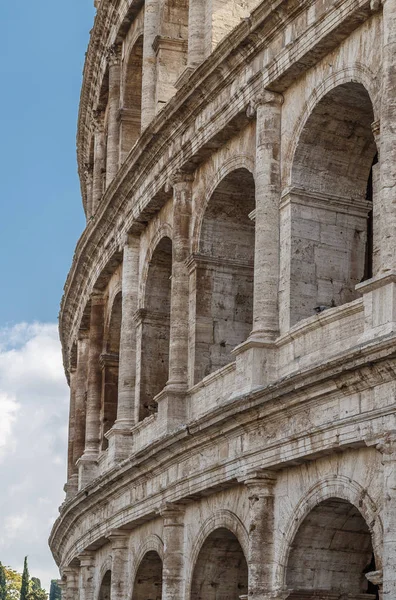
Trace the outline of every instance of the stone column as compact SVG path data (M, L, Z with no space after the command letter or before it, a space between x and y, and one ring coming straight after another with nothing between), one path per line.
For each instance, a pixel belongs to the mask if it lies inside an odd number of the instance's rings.
M249 570L249 600L268 600L275 597L274 594L278 592L275 588L274 521L274 488L276 481L276 474L270 471L260 470L240 479L247 487L248 491L250 511L249 528L249 554L248 558ZM265 560L263 560L263 549L265 549Z
M246 343L235 349L237 373L236 378L236 393L245 393L258 386L268 384L276 375L274 360L274 341L279 334L279 317L278 302L279 280L280 228L279 208L281 191L280 186L281 117L282 95L263 90L251 104L248 110L248 117L256 116L256 164L255 183L256 207L254 212L255 228L254 296L253 303L253 329Z
M68 567L62 570L62 600L75 600L78 598L79 578L79 567Z
M256 193L255 228L255 265L254 288L253 335L263 341L272 341L277 337L279 329L278 306L279 264L279 212L280 192L281 110L283 96L265 90L255 101L256 119L256 175L255 179Z
M162 600L182 600L183 596L184 572L184 508L171 504L166 504L160 509L160 513L164 520L164 531L163 535L164 543L163 576L163 585Z
M87 163L84 169L84 174L86 194L86 215L87 221L92 217L93 211L92 213L93 191L93 164Z
M107 188L116 175L119 169L120 147L120 122L119 118L120 102L121 66L121 44L115 44L108 49L109 79L108 119L107 147L106 170L106 186Z
M392 431L383 438L377 446L377 449L382 453L383 473L383 512L382 516L383 530L383 550L382 563L383 587L382 591L384 600L396 598L396 571L395 567L396 561L396 431Z
M381 144L380 148L381 160L380 166L381 174L381 205L384 211L384 218L380 220L383 228L382 237L381 266L384 273L396 270L396 143L396 0L383 0L383 38L382 71L383 75L382 84L382 97L380 123L381 131Z
M104 123L104 115L103 111L96 110L98 111L94 111L93 119L94 133L94 159L93 172L92 195L92 216L94 215L100 203L103 193L103 180L105 165L105 146Z
M190 252L190 226L192 199L192 184L194 175L178 171L170 180L173 187L173 245L172 268L171 305L170 330L169 368L169 378L164 393L158 397L159 422L166 423L166 428L171 429L184 421L186 414L186 400L185 395L188 386L189 296L189 271L187 262Z
M129 562L128 547L129 549L129 536L127 532L119 530L112 531L107 537L110 541L112 546L111 555L112 559L111 576L111 600L126 600L128 597L129 587L128 589L129 582L128 578L129 572L128 566Z
M378 571L369 572L365 574L366 579L371 583L374 585L378 586L378 596L379 600L383 600L383 574L382 570L378 570Z
M159 0L145 0L144 30L143 53L142 99L142 131L147 127L154 117L155 113L156 81L156 52L153 45L155 39L158 34L159 24Z
M96 476L97 470L97 460L99 451L100 437L100 416L101 404L102 372L100 361L103 343L104 313L104 301L103 296L94 294L91 298L91 309L89 339L88 376L88 382L86 412L86 423L85 446L84 454L79 461L79 489L85 486Z
M122 271L122 318L119 360L118 395L117 419L113 429L108 433L109 445L109 459L117 461L127 457L131 448L131 427L135 424L137 411L136 406L136 364L137 354L136 325L135 316L138 306L139 263L140 237L138 232L127 236L124 243Z
M73 449L73 462L76 466L77 461L81 458L85 448L86 411L87 381L89 350L89 346L88 331L79 331L77 346L77 366L76 375L75 416L75 431Z
M188 67L192 69L196 68L204 60L205 40L205 30L204 26L205 18L205 4L204 0L195 0L195 2L190 2L189 5L188 40Z
M95 582L95 553L93 552L85 551L78 557L80 561L80 570L79 591L78 600L94 600Z
M78 486L78 471L74 459L74 445L76 426L76 412L75 408L76 392L76 367L71 367L69 372L70 382L70 395L69 418L68 443L68 457L67 480L65 488L66 494L66 501L77 492Z

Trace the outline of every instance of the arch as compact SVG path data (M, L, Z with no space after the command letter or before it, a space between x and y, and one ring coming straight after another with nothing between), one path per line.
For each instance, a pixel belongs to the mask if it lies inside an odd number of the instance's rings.
M206 193L203 201L197 209L193 229L193 238L192 249L193 253L198 253L203 219L210 200L219 184L231 173L239 169L245 169L251 173L254 178L255 176L255 163L252 158L244 154L235 155L224 161L222 165L213 174L209 173L207 177L209 184L206 189Z
M149 269L154 253L162 239L166 237L172 240L173 236L172 227L167 223L161 223L150 241L144 260L141 276L139 298L139 309L146 308L145 304L146 296L146 288L149 271Z
M126 156L139 138L141 131L142 101L143 56L143 33L139 34L132 47L127 58L123 84L122 105L121 113L120 134L121 162L123 162Z
M194 255L191 273L192 280L191 287L195 293L195 327L193 335L194 367L193 383L197 383L204 377L233 361L231 350L246 339L252 329L253 317L253 289L255 230L254 223L255 195L255 186L253 174L245 168L238 168L230 171L218 184L207 201L200 227L198 252Z
M138 567L133 582L132 600L161 600L162 596L162 575L163 565L161 557L156 550L148 550L143 556L138 564Z
M239 600L240 596L248 593L248 567L245 554L241 544L236 534L226 527L217 527L210 532L200 546L196 559L193 564L190 588L190 600Z
M191 552L188 562L188 570L186 580L187 599L191 589L194 567L198 559L199 553L207 538L215 531L219 529L225 529L231 532L239 542L245 556L248 556L249 542L249 535L242 521L231 511L226 509L222 509L215 512L206 520L200 529L193 546Z
M98 596L98 600L110 600L111 598L111 583L112 573L110 569L109 568L101 578L101 584L99 590Z
M287 567L293 542L302 524L315 507L329 500L336 499L350 504L359 512L364 520L371 537L374 557L377 570L382 568L382 555L383 525L376 504L369 495L366 489L356 482L344 476L336 476L317 483L302 497L293 510L291 515L284 528L280 550L276 579L279 587L285 589L287 585Z
M374 119L373 105L366 89L361 83L348 81L327 89L326 84L316 91L319 97L309 114L301 122L290 171L290 187L283 195L283 206L288 206L290 234L290 247L288 253L290 268L282 270L290 275L290 281L281 283L281 289L286 289L290 283L289 297L290 325L332 306L338 306L354 300L359 296L354 286L372 276L373 255L370 251L372 240L371 216L375 194L373 188L373 172L377 150L371 126Z
M165 386L168 379L169 369L170 323L171 297L172 253L172 241L168 236L162 236L151 255L151 259L147 266L146 278L144 284L144 290L143 309L139 312L138 333L138 351L141 357L140 362L138 385L139 401L139 420L142 420L158 410L155 398Z

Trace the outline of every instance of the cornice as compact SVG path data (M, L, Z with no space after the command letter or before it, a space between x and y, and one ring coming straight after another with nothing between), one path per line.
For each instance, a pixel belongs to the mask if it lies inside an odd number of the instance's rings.
M73 560L74 556L62 554L65 549L62 541L67 539L76 520L92 513L92 508L105 501L109 495L114 498L156 476L173 465L215 444L216 439L227 439L241 431L251 433L262 424L276 423L281 417L284 424L286 416L293 419L300 413L305 414L308 405L313 407L336 398L394 380L396 364L395 341L394 335L385 339L361 346L339 355L332 360L297 373L274 384L239 397L233 397L211 412L171 434L156 440L94 481L63 507L51 533L50 543L57 562ZM253 445L246 454L227 459L227 469L221 464L210 465L199 471L191 473L182 486L188 493L184 497L177 488L178 482L152 497L142 498L127 510L135 515L130 523L124 507L111 517L110 528L126 525L133 527L155 516L156 509L164 502L176 502L209 490L215 491L227 485L237 485L236 475L243 468L251 469L262 468L279 470L295 463L326 455L329 449L345 450L352 447L365 447L370 436L383 434L382 428L388 425L387 415L394 414L394 404L320 424L313 423L298 434L282 436L257 448ZM96 531L89 530L89 543L95 543L104 535L102 523L98 523ZM80 550L84 549L85 540L79 540ZM282 447L282 457L278 454Z

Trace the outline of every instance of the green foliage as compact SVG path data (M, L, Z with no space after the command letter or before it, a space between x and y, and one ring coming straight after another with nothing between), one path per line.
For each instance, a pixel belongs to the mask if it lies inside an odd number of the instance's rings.
M7 593L6 578L6 574L5 569L1 562L0 563L0 600L7 600Z
M51 583L50 591L49 600L61 600L61 589L59 585L56 580L52 580Z
M28 596L29 594L29 579L30 579L27 560L27 557L25 557L24 562L24 567L22 575L22 580L20 594L20 600L29 600Z
M41 588L41 584L40 579L33 577L32 577L30 581L29 586L28 600L47 600L48 596L45 590Z
M7 592L6 596L6 600L19 600L22 581L22 576L14 570L8 567L5 567L6 581Z

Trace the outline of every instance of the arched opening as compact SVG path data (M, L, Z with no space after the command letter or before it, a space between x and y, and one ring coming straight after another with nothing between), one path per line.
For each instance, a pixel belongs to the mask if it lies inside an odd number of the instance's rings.
M248 566L241 546L235 535L226 528L219 528L210 534L202 546L194 569L191 588L191 600L239 600L240 596L248 593Z
M121 161L123 162L126 156L139 138L141 131L142 95L143 50L143 36L140 36L134 45L129 55L124 77L123 98L123 106L121 112L120 136L121 144Z
M161 600L162 596L162 560L156 551L149 551L144 557L137 571L133 588L132 600Z
M108 441L105 435L113 426L117 417L118 391L119 354L121 330L122 312L122 293L119 292L113 302L105 339L105 352L101 354L102 376L102 391L101 414L100 422L101 424L101 449L106 450L108 446Z
M312 598L315 592L324 593L332 598L339 597L344 594L352 598L361 598L360 594L373 599L379 598L377 587L368 582L364 574L376 570L371 536L367 524L359 511L349 502L336 498L332 498L319 504L310 512L301 525L292 543L287 566L286 579L286 587L294 591L288 598Z
M255 191L254 177L247 169L238 169L227 175L218 186L210 199L202 222L199 246L199 254L194 257L194 264L191 272L193 293L195 297L195 310L196 318L194 336L195 366L194 383L232 361L231 350L246 339L252 329L253 315L253 290L255 229L254 225Z
M98 600L110 600L111 596L111 572L109 569L104 576L101 585L99 593Z
M172 243L169 237L164 237L159 242L153 254L149 267L146 284L144 308L141 312L141 316L138 331L141 347L139 415L140 421L158 410L155 400L157 395L165 386L168 379L169 367L170 319L171 297L172 251Z
M375 267L375 207L374 212L374 245L371 213L375 196L373 172L375 168L377 149L372 131L373 111L371 100L364 87L356 82L338 86L325 95L316 106L303 128L293 162L291 188L285 210L290 212L284 219L291 227L289 252L290 268L290 325L330 307L343 305L359 297L354 286L372 276L373 262ZM289 283L285 280L280 288L286 290ZM289 269L285 269L286 278Z

